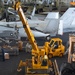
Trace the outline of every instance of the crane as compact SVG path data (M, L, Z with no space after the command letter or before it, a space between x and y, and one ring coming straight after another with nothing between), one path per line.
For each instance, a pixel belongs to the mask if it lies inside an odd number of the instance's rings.
M17 2L15 3L14 8L15 10L17 10L18 13L23 24L23 27L24 27L25 31L27 33L28 36L28 38L32 46L33 51L34 50L34 53L33 54L34 54L34 56L33 55L31 60L27 60L27 62L20 61L19 68L20 66L27 65L26 72L29 73L31 69L44 69L45 70L45 69L48 69L49 64L48 63L49 61L48 61L48 58L47 55L45 54L45 50L41 49L40 51L37 45L36 40L34 39L34 35L32 33L28 24L27 20L25 19L25 15L23 13L22 9L21 9L20 2ZM45 63L45 65L42 65L42 61L44 58L47 62ZM31 64L31 66L28 65L29 63ZM37 63L36 63L36 60L37 60ZM28 62L28 64L26 64ZM45 55L43 56L43 55ZM40 59L40 58L42 58ZM43 53L42 52L43 52ZM41 60L42 59L42 60ZM31 62L31 63L30 62Z
M20 5L20 2L16 1L14 5L14 9L18 12L21 22L22 20L23 26L23 27L25 31L27 34L29 41L32 46L32 58L30 59L28 59L24 62L21 60L18 67L18 71L20 71L22 66L26 66L25 69L26 69L26 73L34 73L31 71L37 71L39 73L38 71L40 70L40 72L41 72L45 73L43 72L47 73L47 71L51 66L52 68L52 63L48 58L48 54L52 54L50 53L55 54L51 56L57 56L55 55L60 56L56 54L63 54L64 52L64 46L62 45L62 41L58 39L54 38L56 39L51 39L50 43L46 42L45 41L45 45L41 48L39 48L34 37L34 36L31 31L27 21L24 14L22 9ZM55 47L55 43L57 42L58 46ZM57 51L52 51L56 49L57 47ZM50 44L50 48L49 46ZM41 71L42 70L44 71Z

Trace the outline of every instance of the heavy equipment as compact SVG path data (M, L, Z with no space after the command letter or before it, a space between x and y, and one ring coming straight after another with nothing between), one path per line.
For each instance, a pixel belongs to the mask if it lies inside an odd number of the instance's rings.
M38 47L43 49L43 47L46 51L46 55L47 54L49 58L51 58L55 56L63 57L62 56L64 55L65 51L65 49L62 43L62 40L59 38L52 38L51 37L50 42L45 42L44 46L40 46ZM26 47L27 45L26 50L26 52L31 52L31 49L32 51L32 55L36 54L35 53L34 49L33 51L30 43L29 45L27 42ZM27 49L28 49L28 50L27 51Z
M65 48L62 43L62 40L59 38L52 38L51 37L50 42L45 42L44 46L43 47L41 46L42 49L45 49L45 53L47 54L49 58L51 58L55 56L63 57L61 56L63 56L65 52ZM35 55L35 51L33 49L32 51L32 55Z
M60 53L61 55L61 51L62 50L61 47L62 46L61 42L63 42L57 39L54 40L54 39L51 41L51 43L46 42L43 48L39 47L38 46L34 37L34 36L31 31L27 21L24 14L22 9L20 5L20 2L16 1L15 0L14 9L17 10L18 13L23 24L24 29L27 34L28 38L29 41L32 46L32 58L31 59L27 59L24 63L22 60L20 62L17 70L20 71L22 66L25 66L25 72L26 74L31 73L29 74L37 73L41 75L41 74L45 75L44 74L46 75L50 67L51 68L53 66L52 63L48 58L48 50L50 52L49 48L53 48L52 50L54 50L54 44L55 46L56 41L55 40L58 40L60 42L57 42L57 46L58 44L61 50L58 50L57 53L55 50L56 53L54 54L56 54ZM47 46L50 44L51 47ZM47 43L49 44L46 44Z
M62 40L59 38L51 38L50 42L45 42L44 48L45 48L47 52L46 52L49 58L56 56L62 57L63 56L65 52L65 48L62 43Z

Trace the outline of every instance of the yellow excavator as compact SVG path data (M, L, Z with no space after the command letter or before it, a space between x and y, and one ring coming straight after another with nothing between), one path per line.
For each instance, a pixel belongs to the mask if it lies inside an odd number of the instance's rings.
M55 38L51 39L51 41L49 42L45 42L45 45L41 48L42 47L38 47L38 46L34 37L34 36L31 31L27 21L24 14L22 9L20 5L20 2L16 1L15 0L14 8L18 13L21 21L22 21L24 29L27 34L29 41L32 46L32 58L31 59L27 59L24 63L22 60L20 62L17 70L20 71L22 66L25 66L25 73L27 74L31 73L30 74L36 73L34 72L39 73L39 75L43 74L44 75L45 74L46 75L48 70L50 69L48 68L51 68L53 66L51 61L48 59L48 54L50 58L51 53L52 54L54 54L51 56L61 56L61 54L64 54L65 47L62 45L62 40L58 38L53 39ZM55 51L56 50L58 51ZM41 72L43 73L40 73Z

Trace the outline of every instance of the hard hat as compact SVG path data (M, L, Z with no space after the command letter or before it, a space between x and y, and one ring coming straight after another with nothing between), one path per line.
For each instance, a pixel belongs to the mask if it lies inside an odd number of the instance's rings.
M44 59L48 59L48 56L46 55L44 55Z

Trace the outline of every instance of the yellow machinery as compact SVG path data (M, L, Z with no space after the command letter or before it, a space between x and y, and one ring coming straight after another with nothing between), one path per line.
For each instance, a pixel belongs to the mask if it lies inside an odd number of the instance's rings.
M45 42L45 44L42 48L41 46L41 49L44 49L46 54L47 54L49 58L51 58L55 56L63 57L61 56L63 56L65 51L65 47L63 46L62 41L60 38L51 38L50 42ZM32 50L32 55L36 55L35 52L37 51ZM40 49L40 48L39 47L39 49ZM42 51L42 53L43 53L43 52Z
M52 63L49 61L44 49L40 49L40 51L37 45L33 35L31 31L30 32L30 28L26 19L25 20L25 15L24 15L19 2L16 2L14 6L14 9L17 10L18 13L23 24L23 26L25 30L26 34L27 32L28 38L32 46L32 49L35 51L36 55L32 56L32 59L27 59L26 62L20 61L18 69L19 71L21 66L26 66L26 73L32 73L31 70L43 70L47 71L49 67L50 64L50 67ZM41 63L45 62L44 63L44 64Z
M21 61L20 62L18 68L18 72L22 66L25 66L26 69L25 70L27 74L30 73L34 73L34 71L37 71L39 73L38 71L40 70L40 72L43 72L43 75L44 75L44 71L46 74L47 72L47 70L52 66L52 62L48 59L48 54L52 53L54 57L55 56L57 55L60 56L58 54L60 53L61 54L62 49L64 54L64 49L63 48L65 47L61 48L62 47L62 43L61 45L62 41L60 39L51 39L53 40L49 42L51 43L46 42L44 47L43 48L39 48L37 45L36 40L35 41L34 36L31 31L27 21L24 14L22 9L20 5L20 4L21 3L16 1L14 7L15 11L16 9L18 13L23 24L23 26L25 30L26 34L27 33L30 44L31 42L32 48L32 56L33 54L32 59L27 59L25 62ZM58 40L58 44L59 48L57 51L53 52L52 51L54 50L53 46L54 48L55 40L57 41ZM50 47L49 45L50 43Z
M65 51L65 47L63 46L62 41L60 38L53 38L49 41L51 42L45 42L45 46L44 46L47 52L45 53L47 54L49 58L56 56L58 56L62 57L63 56Z

